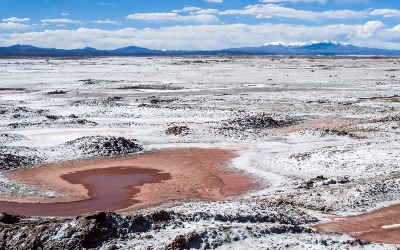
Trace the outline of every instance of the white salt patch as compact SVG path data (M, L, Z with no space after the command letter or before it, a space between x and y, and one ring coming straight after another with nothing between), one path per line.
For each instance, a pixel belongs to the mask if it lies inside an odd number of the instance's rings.
M394 224L390 225L386 225L382 226L382 229L389 229L396 228L400 227L400 224Z

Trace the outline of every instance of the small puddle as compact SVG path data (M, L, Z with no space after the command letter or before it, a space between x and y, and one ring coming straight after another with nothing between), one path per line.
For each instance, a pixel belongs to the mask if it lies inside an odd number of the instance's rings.
M24 203L0 201L0 211L15 214L19 214L31 216L72 216L95 211L113 211L125 208L139 202L132 198L141 191L138 187L146 183L159 183L172 177L167 173L161 173L157 170L131 167L114 167L110 168L94 169L74 172L67 174L61 175L61 178L73 184L82 184L88 191L89 198L81 201L48 203Z
M76 160L57 163L49 163L18 171L10 172L6 177L14 181L42 189L60 193L66 197L48 198L30 197L29 194L12 197L0 197L0 212L38 216L68 216L81 214L93 211L111 211L132 212L145 208L162 204L199 200L214 201L220 201L232 196L241 195L260 186L259 178L226 168L227 164L239 155L231 150L222 149L192 148L177 148L164 150L150 153L118 158L103 158Z

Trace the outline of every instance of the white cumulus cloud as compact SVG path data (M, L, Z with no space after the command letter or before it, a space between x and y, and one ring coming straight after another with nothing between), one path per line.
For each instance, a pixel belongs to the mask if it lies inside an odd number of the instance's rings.
M268 18L279 17L295 19L312 20L318 20L322 18L335 19L361 18L367 16L368 13L364 11L340 10L332 10L320 12L309 11L301 10L285 7L281 5L273 4L258 4L254 5L247 5L244 9L234 10L227 10L219 13L225 15L252 15L258 18Z
M41 22L44 23L57 23L66 24L71 23L69 24L76 23L81 23L81 21L76 20L66 19L62 18L64 19L42 19Z
M48 30L40 32L24 32L0 33L0 46L7 46L18 44L29 44L42 47L54 47L68 49L87 47L93 47L101 49L113 49L132 45L156 49L193 49L208 50L235 47L260 46L268 42L279 40L288 43L301 43L313 41L335 40L341 43L349 43L360 46L370 47L393 48L400 49L400 28L387 28L380 21L371 21L361 25L347 25L343 24L314 26L279 24L261 24L255 25L241 24L195 25L140 29L129 28L112 30L81 28L73 30Z
M5 23L0 23L0 29L25 29L30 27L29 25L13 22L3 22Z
M392 17L400 17L400 10L394 9L374 9L370 14L370 15L375 16Z
M23 18L12 17L8 18L2 19L3 22L15 22L13 23L20 22L27 22L31 20L28 18Z
M208 8L210 9L204 9L197 7L186 7L180 10L175 10L171 12L178 13L190 13L191 15L208 14L218 14L219 12L219 10L218 9L214 9Z
M202 10L202 8L196 7L185 7L181 10L173 11L174 12L193 12L197 11Z
M206 2L211 3L222 3L225 1L221 0L205 0Z
M294 3L299 2L305 2L307 3L318 2L322 4L324 4L328 1L326 0L262 0L259 2L269 3L286 2L290 2Z
M119 24L117 23L119 22L108 19L104 19L106 20L97 20L93 21L94 23L103 24Z
M398 25L394 27L393 30L399 32L400 32L400 25Z
M377 31L385 28L385 24L380 21L370 21L359 27L357 34L360 37L365 38L372 37Z
M128 19L146 21L152 21L165 22L169 21L174 22L182 22L203 23L201 24L214 23L219 21L219 20L216 16L208 14L189 15L187 16L180 15L176 13L136 13L127 16Z

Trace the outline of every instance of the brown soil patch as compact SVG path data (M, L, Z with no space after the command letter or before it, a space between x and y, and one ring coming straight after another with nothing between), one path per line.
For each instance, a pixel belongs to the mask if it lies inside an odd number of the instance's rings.
M319 119L315 121L310 122L292 126L268 130L268 132L275 134L282 134L293 133L308 129L332 129L344 127L346 126L358 124L360 122L359 120L351 119L335 119L331 118L329 119Z
M400 102L400 96L394 95L396 96L382 97L377 97L363 98L359 98L362 100L369 100L385 102Z
M174 201L203 200L217 201L233 195L239 195L247 192L257 186L256 182L249 176L224 168L236 155L233 151L221 149L208 149L191 148L187 149L173 149L123 158L92 159L49 164L45 164L37 167L10 173L8 177L16 181L48 190L52 190L65 195L67 197L48 199L33 197L29 198L7 197L0 197L0 199L6 201L51 203L60 202L69 202L90 199L91 187L83 184L77 184L64 176L73 173L81 174L85 171L96 169L121 168L130 168L146 170L153 169L159 174L166 174L170 177L162 180L156 178L152 181L138 184L129 188L139 190L130 197L132 201L124 211L129 211Z
M358 239L371 242L393 244L400 244L400 204L394 205L380 209L367 213L355 216L341 217L340 219L327 223L313 226L313 228L319 232L327 232L344 233Z

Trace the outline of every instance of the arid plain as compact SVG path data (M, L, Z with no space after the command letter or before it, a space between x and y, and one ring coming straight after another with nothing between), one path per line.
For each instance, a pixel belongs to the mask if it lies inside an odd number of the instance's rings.
M400 201L399 159L400 155L400 62L398 58L378 57L108 57L102 58L72 58L0 59L0 208L4 213L0 219L1 247L12 249L22 245L30 248L173 249L187 248L236 249L266 248L273 249L395 249L400 242L400 213L395 205ZM119 205L109 208L117 212L93 213L77 216L70 210L62 217L62 205L88 199L95 194L120 195ZM141 177L131 185L113 186L129 167L132 174L138 173ZM54 203L58 213L40 213L41 206L48 208ZM9 215L18 210L22 216ZM102 171L108 168L115 168L113 172ZM101 204L101 210L109 210ZM104 177L95 176L96 171Z

